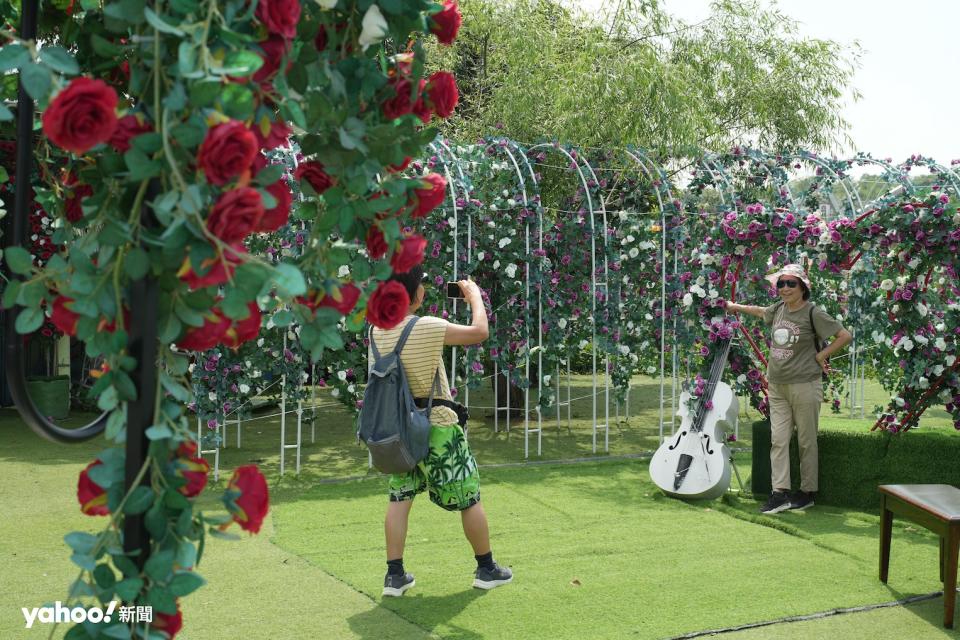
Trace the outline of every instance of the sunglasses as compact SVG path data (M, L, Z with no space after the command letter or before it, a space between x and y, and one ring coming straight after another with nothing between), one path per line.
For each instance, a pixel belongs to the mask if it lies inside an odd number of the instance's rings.
M777 289L780 289L784 287L792 288L796 288L799 283L797 280L778 280L776 284Z

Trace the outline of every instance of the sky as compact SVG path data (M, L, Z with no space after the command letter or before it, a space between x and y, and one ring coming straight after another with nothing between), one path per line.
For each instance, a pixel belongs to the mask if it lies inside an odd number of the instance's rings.
M945 165L960 157L960 83L957 79L957 70L960 66L960 0L782 0L776 4L780 11L798 20L800 35L850 44L857 40L862 48L860 63L852 84L863 96L857 103L848 102L844 111L856 149L899 162L916 153L931 157ZM667 12L689 23L697 22L709 16L709 0L660 0ZM587 11L595 11L618 0L569 0Z

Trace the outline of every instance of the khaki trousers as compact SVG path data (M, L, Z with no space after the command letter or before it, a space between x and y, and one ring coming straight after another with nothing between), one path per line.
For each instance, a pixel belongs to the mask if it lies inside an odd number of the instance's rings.
M769 383L768 391L771 425L771 485L774 490L791 490L789 446L794 426L797 431L800 460L801 491L816 492L818 488L818 452L817 439L819 412L823 396L822 384L820 378L811 382L788 384Z

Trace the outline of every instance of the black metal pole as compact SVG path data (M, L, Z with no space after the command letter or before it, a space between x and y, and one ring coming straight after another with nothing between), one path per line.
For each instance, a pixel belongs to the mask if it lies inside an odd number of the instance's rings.
M131 376L138 394L136 400L128 403L125 468L126 488L131 489L149 453L149 441L146 436L146 431L154 422L157 397L157 348L159 297L158 280L149 274L132 284L130 293L131 321L128 328L130 353L137 361L137 367ZM145 527L143 514L126 514L124 526L124 551L132 555L132 560L142 569L150 553L149 535ZM145 227L151 226L152 214L145 203L141 213L141 219ZM152 201L159 189L159 184L154 179L147 190L146 202ZM140 481L141 485L150 486L149 474L144 474Z

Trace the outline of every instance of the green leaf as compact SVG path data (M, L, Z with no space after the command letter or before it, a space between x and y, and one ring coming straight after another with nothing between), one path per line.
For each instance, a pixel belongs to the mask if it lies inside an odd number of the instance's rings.
M255 177L254 182L259 185L266 186L270 185L278 181L283 175L285 168L283 165L275 164L271 164L262 169Z
M222 73L226 75L239 76L246 76L254 73L262 67L263 63L263 59L251 50L236 50L228 54L223 64Z
M187 96L182 83L176 82L168 92L162 102L165 107L172 111L178 111L184 108L187 102Z
M8 309L12 307L17 303L22 285L22 282L18 280L10 280L7 284L4 290L2 299L3 307Z
M169 585L169 589L174 596L180 597L188 595L205 584L205 580L194 572L183 572L175 574Z
M293 315L290 311L285 309L279 311L272 316L272 319L275 326L280 327L287 327L294 321Z
M110 386L98 396L97 405L102 411L111 411L117 406L118 402L117 392L114 387Z
M112 569L106 564L100 564L95 568L93 575L94 579L99 587L103 589L110 589L116 584L116 577Z
M289 264L280 264L274 270L272 278L272 282L277 288L280 293L281 297L293 297L305 294L307 289L305 281L302 274L298 268Z
M173 568L174 552L170 550L166 550L154 554L148 559L144 566L144 570L149 577L157 581L166 581Z
M130 640L131 636L129 628L126 625L119 623L106 627L98 626L100 634L116 640ZM84 629L82 625L77 625L71 628L71 632L75 629ZM135 594L129 598L122 598L126 601L132 601L136 594ZM151 638L156 637L151 634Z
M175 599L173 595L168 589L160 587L153 587L147 595L145 601L147 605L152 606L155 612L165 613L172 615L177 612L177 607Z
M158 339L166 343L172 342L178 338L182 330L182 324L172 312L165 319L161 321Z
M220 82L212 81L201 81L192 84L190 87L190 99L191 103L198 107L209 107L214 103L219 95L221 87Z
M115 591L123 600L128 602L133 601L140 592L143 587L143 580L137 577L132 577L123 580L117 583L114 588Z
M158 163L152 160L142 151L135 147L131 147L124 155L124 159L129 171L129 180L137 182L159 175L160 167Z
M39 57L40 63L57 72L68 75L76 75L79 71L79 66L71 54L64 49L58 46L45 46L40 50Z
M8 266L13 273L20 275L30 275L32 268L32 257L30 253L22 247L16 246L5 248L4 256Z
M33 99L38 101L44 99L49 94L52 84L52 77L49 69L36 63L28 62L21 66L20 78L24 88Z
M199 6L197 0L171 0L170 4L173 10L184 15L196 12Z
M132 280L139 280L148 272L150 265L149 256L140 247L132 249L125 259L124 267L127 274Z
M97 541L97 537L89 533L75 531L65 535L64 540L68 546L76 552L82 554L90 554L95 546Z
M197 554L196 547L190 542L184 540L178 545L175 562L177 566L185 568L191 568L195 566L197 561ZM181 534L186 536L186 533Z
M346 149L351 150L357 150L365 154L368 149L363 140L366 133L366 128L363 122L357 118L351 117L346 120L343 127L339 127L339 137L341 145Z
M152 10L148 7L144 7L144 15L148 23L160 32L166 33L180 37L185 36L184 32L166 22Z
M177 63L180 75L185 76L192 74L196 71L196 66L198 55L198 51L195 45L191 41L185 40L180 43L178 50L178 56ZM193 89L191 87L191 97L193 93Z
M260 293L264 283L267 279L269 275L269 271L264 267L258 264L247 262L238 267L235 272L234 279L234 285L236 289L243 293L244 298L248 300L252 299Z
M96 566L96 561L92 556L84 554L74 553L70 558L72 562L83 569L90 571L94 570Z
M172 437L173 433L167 425L163 424L159 425L155 425L148 428L145 432L145 434L149 440L158 440Z
M141 485L136 487L127 500L124 506L124 513L136 515L144 512L154 503L154 494L150 487Z
M30 61L30 56L28 50L22 45L18 43L10 43L0 49L0 73L19 68L24 64Z
M137 395L136 387L127 373L119 370L114 370L114 386L117 390L118 396L121 400L131 401L136 399Z
M251 90L245 86L233 83L235 84L229 84L221 89L220 102L223 112L230 117L240 120L245 120L253 115L254 105L254 96Z
M44 320L44 313L38 308L26 308L18 315L15 324L16 331L20 334L29 334L37 330L42 324Z
M123 52L122 48L114 43L107 40L98 34L94 34L91 38L91 43L95 53L100 56L106 58L117 58L121 56Z
M119 411L111 413L111 414L108 420L105 432L105 437L110 440L117 440L125 428L126 422L126 417L123 411Z

